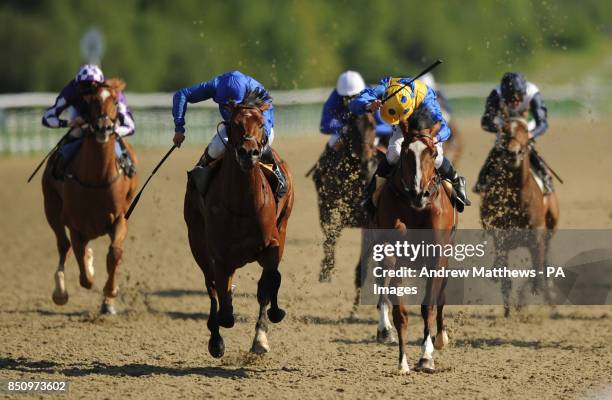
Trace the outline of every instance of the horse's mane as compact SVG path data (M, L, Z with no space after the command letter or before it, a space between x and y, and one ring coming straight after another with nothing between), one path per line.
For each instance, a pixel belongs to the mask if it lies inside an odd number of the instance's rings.
M268 92L261 88L255 88L257 89L247 91L243 100L239 105L250 107L254 107L258 108L264 104L272 101L272 99Z
M429 129L435 125L435 122L431 113L429 109L425 107L418 107L411 116L408 121L408 128L413 131L419 131Z

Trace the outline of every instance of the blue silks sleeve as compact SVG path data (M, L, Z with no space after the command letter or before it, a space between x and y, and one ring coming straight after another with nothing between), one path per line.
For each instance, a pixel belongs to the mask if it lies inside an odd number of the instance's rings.
M217 82L217 78L212 79L212 80L200 83L193 86L180 89L175 94L173 98L173 106L172 111L175 127L175 132L185 133L184 124L185 126L185 115L187 107L187 103L197 103L211 98L215 95Z

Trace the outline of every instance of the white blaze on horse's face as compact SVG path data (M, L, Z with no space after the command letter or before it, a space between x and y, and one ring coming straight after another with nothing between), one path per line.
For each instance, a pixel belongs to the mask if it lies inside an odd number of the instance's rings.
M111 95L110 91L107 89L102 89L99 94L102 101L103 102L105 102L107 98Z
M527 124L524 120L520 119L512 119L509 125L511 136L512 138L508 146L508 151L510 151L514 157L514 167L518 169L521 165L524 157L523 152L523 146L517 138L516 130L523 129L528 130Z
M416 194L420 194L422 190L421 185L422 176L423 174L421 164L421 157L423 152L428 148L426 144L420 140L416 140L408 145L409 149L414 153L415 159L415 168L414 187Z

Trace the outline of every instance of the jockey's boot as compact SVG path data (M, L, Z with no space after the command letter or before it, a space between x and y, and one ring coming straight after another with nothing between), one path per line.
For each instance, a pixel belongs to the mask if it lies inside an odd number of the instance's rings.
M190 178L193 183L200 194L205 195L208 188L209 183L212 176L213 170L211 163L216 160L208 154L208 147L192 171L190 171Z
M54 158L53 164L51 169L51 173L54 179L58 180L63 181L65 176L67 167L69 162L59 151Z
M366 211L370 219L372 219L375 213L376 207L373 202L373 196L376 191L377 187L377 177L384 181L387 177L393 168L393 167L388 161L385 156L378 166L377 169L368 185L367 185L364 199L361 203L361 205Z
M479 173L478 178L476 183L472 189L472 192L476 194L482 194L487 188L493 175L495 162L498 156L498 152L497 147L494 147L489 153Z
M130 156L128 150L127 152L127 147L122 137L117 134L117 140L119 144L121 150L121 154L119 157L118 162L120 167L125 173L129 177L133 177L136 172L136 168L133 161Z
M74 157L80 146L76 142L80 140L69 135L64 139L62 141L58 149L54 154L52 159L51 174L54 179L62 181L64 180L68 166Z
M552 177L548 169L544 164L542 158L538 154L532 146L530 153L530 164L534 169L536 173L540 178L542 180L543 184L544 195L547 195L553 192L554 190Z
M272 171L276 180L276 185L274 192L277 203L288 191L287 183L286 179L283 173L278 164L271 147L267 146L263 152L260 159L263 163L272 165Z
M457 200L463 204L459 207L457 207L457 211L462 212L465 205L466 206L471 206L471 201L467 198L466 189L466 181L464 177L458 175L451 162L450 162L445 156L441 165L438 169L441 177L450 181L457 195Z

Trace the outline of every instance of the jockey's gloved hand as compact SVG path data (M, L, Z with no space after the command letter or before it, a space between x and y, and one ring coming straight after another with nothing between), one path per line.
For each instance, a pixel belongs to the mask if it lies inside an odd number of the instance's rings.
M185 139L185 137L184 133L180 132L175 132L173 139L173 144L180 148L182 143Z

